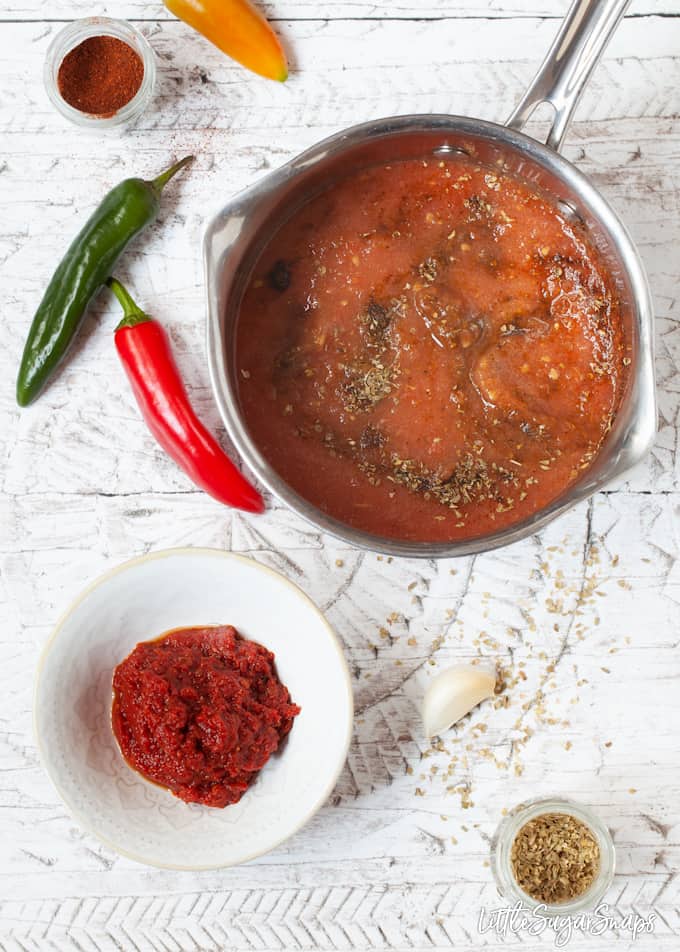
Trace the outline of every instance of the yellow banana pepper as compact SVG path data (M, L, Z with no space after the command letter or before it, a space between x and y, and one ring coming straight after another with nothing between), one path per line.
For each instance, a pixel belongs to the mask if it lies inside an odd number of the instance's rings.
M164 0L166 7L177 17L199 32L222 51L255 73L274 80L285 81L288 75L287 60L279 39L262 13L255 9L248 0Z

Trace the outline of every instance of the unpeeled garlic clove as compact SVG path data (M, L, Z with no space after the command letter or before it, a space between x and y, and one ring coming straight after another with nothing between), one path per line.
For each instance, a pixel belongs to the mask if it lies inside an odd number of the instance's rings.
M496 672L486 667L471 665L457 665L442 672L433 679L425 691L422 711L425 733L428 738L444 732L484 700L495 696Z

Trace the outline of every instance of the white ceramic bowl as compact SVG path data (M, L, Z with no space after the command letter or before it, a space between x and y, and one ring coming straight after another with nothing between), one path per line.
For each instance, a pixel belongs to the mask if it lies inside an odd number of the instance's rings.
M352 728L353 700L348 669L338 640L320 612L301 590L277 573L249 559L216 549L178 549L159 552L123 564L91 584L69 609L48 640L38 668L34 704L35 731L43 762L58 792L81 825L123 855L151 865L184 869L216 868L240 863L266 852L289 837L313 816L330 795L346 758ZM137 644L175 627L232 623L244 636L261 643L275 653L278 675L302 709L283 748L273 756L239 803L222 809L185 804L167 791L144 780L122 758L111 729L112 670Z

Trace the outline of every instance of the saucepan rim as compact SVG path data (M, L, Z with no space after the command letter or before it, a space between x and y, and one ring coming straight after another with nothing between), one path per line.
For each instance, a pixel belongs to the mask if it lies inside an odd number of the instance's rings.
M443 114L415 114L380 119L356 125L322 140L229 201L211 220L204 237L204 265L208 297L207 348L212 388L226 429L242 459L272 494L320 530L359 548L391 555L424 558L465 556L482 553L525 539L623 473L631 469L647 454L656 433L656 405L653 362L652 302L648 281L636 247L617 214L584 173L559 153L521 131L487 120ZM421 133L443 133L447 131L518 152L556 177L577 195L612 244L629 284L637 339L625 403L629 406L621 432L611 444L606 439L582 482L570 487L555 500L523 521L498 532L463 540L432 542L396 539L367 533L335 519L297 493L278 474L251 439L240 409L233 371L229 366L235 335L236 323L230 340L225 340L223 318L215 273L228 251L215 251L215 236L231 217L242 217L247 207L265 198L301 171L371 139ZM598 477L587 478L603 455L612 461Z

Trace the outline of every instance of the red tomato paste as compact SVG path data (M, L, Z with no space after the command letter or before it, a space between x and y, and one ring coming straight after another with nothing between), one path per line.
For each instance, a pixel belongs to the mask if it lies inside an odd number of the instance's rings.
M123 755L131 766L149 780L164 787L183 800L220 808L238 802L289 731L300 708L292 703L288 689L281 683L274 669L274 655L258 643L243 638L232 626L178 629L152 641L140 643L114 671L113 688L112 727Z
M462 157L407 161L357 171L302 206L274 235L255 266L240 309L237 349L241 406L252 436L278 473L307 500L344 523L383 536L422 541L441 541L475 537L507 527L545 507L588 469L611 426L627 381L628 345L612 278L582 225L568 220L553 201L520 179Z

